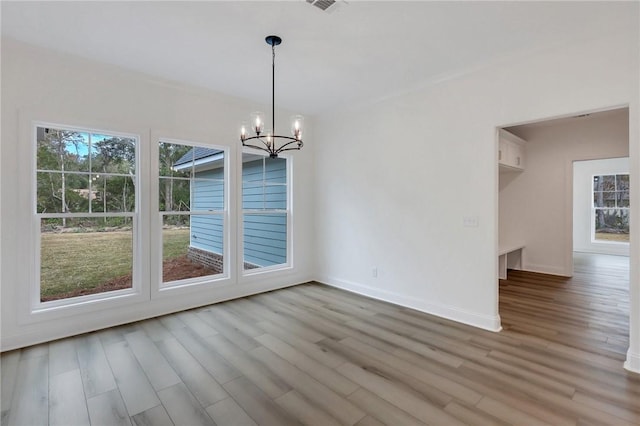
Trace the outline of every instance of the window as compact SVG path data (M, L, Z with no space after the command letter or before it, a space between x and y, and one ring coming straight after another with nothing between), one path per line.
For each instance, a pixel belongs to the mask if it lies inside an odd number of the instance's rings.
M142 150L137 136L107 131L101 131L46 124L36 125L34 170L33 221L37 236L34 240L36 266L33 270L36 293L31 292L34 308L41 310L128 295L142 295L143 283L139 278L148 272L144 256L150 252L150 240L142 240L148 221L139 215L156 214L141 204L140 183L143 179L139 165ZM158 149L156 178L158 183L157 204L157 235L162 237L157 253L150 266L159 272L159 290L229 278L228 157L226 149L161 138L155 145ZM292 265L290 255L291 221L289 172L291 165L288 158L270 158L248 153L242 153L242 211L239 225L243 251L238 261L245 272L281 269Z
M162 227L162 286L190 284L203 281L201 277L209 277L224 273L225 223L226 200L224 191L225 167L225 154L223 150L180 143L161 141L159 145L159 205Z
M615 175L599 175L593 177L593 210L592 208L593 238L594 241L621 242L629 242L629 174L617 174Z
M136 217L137 183L136 167L137 137L43 125L36 128L36 174L35 213L37 218L39 242L38 283L39 302L68 303L67 299L129 289L133 287L134 243L136 236Z
M245 271L254 269L280 266L288 264L288 224L290 216L290 211L288 205L288 187L287 158L271 158L247 153L243 153L242 180L243 226L243 259Z

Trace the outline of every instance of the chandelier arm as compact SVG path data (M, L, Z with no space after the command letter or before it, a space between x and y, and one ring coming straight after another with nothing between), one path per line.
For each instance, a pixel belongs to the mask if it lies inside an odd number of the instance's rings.
M279 139L283 139L291 141L298 141L299 139L294 138L296 137L288 136L278 135L274 135L271 137Z
M270 154L272 154L271 150L267 149L267 148L256 145L248 144L243 142L243 146L264 151Z
M278 154L285 151L295 150L299 150L301 149L301 145L300 147L293 147L282 149L278 149L276 153Z
M242 145L245 146L254 147L269 152L269 145L258 136L253 136L253 137L245 139L246 140L242 141ZM259 140L264 146L250 144L246 142L252 140Z
M243 146L247 147L261 150L270 154L271 155L276 155L281 152L291 150L300 150L303 142L302 140L287 136L272 135L273 143L271 146L263 140L261 136L255 136L247 138L242 141ZM288 141L276 149L275 146L276 139L283 139ZM255 145L247 142L253 140L259 140L264 146ZM296 142L299 146L286 148Z
M243 143L250 140L258 140L263 143L263 144L267 149L269 148L269 144L262 139L262 137L257 135L258 136L255 136L244 139Z
M290 139L290 141L286 143L281 146L275 151L279 152L281 151L288 146L297 142L301 142L301 141L294 138L284 137L280 137Z

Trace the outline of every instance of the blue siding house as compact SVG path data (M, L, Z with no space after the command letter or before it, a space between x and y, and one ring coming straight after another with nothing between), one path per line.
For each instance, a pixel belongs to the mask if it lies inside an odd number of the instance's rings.
M244 259L246 266L254 265L262 267L286 263L287 241L287 191L286 160L280 158L258 157L244 154L242 158L249 161L243 161L243 184L242 199L243 203L244 253Z
M243 153L242 196L244 235L244 258L245 270L287 263L287 177L286 160L279 158L274 159ZM175 170L186 171L193 167L193 173L191 181L191 203L190 210L194 212L201 211L222 210L224 206L224 161L222 151L199 147L195 147L172 165ZM223 252L223 217L218 215L204 215L192 214L190 224L190 237L189 257L208 266L221 268Z
M223 210L224 206L224 169L221 167L215 169L196 172L195 177L192 181L191 202L191 211ZM210 251L222 255L223 251L223 215L218 215L214 216L208 215L192 215L190 220L191 234L190 245L201 250Z

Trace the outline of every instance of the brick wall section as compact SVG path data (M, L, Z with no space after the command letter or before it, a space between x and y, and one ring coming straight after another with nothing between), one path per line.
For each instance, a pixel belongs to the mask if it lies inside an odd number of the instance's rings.
M191 261L204 265L206 267L215 271L215 273L223 273L223 256L219 254L203 250L189 246L187 256Z
M201 264L208 268L213 270L217 273L223 273L223 256L219 254L196 248L189 246L187 256L192 261ZM244 262L244 270L260 268L260 266L250 263Z

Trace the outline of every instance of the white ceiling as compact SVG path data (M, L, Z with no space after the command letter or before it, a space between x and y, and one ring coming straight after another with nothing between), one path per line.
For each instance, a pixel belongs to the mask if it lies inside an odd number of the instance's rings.
M284 43L276 48L276 104L311 115L354 102L363 102L401 92L508 55L519 54L553 45L588 39L637 26L638 2L492 2L348 1L331 13L324 12L300 0L287 1L111 2L1 2L2 36L124 67L156 76L266 103L270 101L270 48L264 41L265 35L278 34Z

